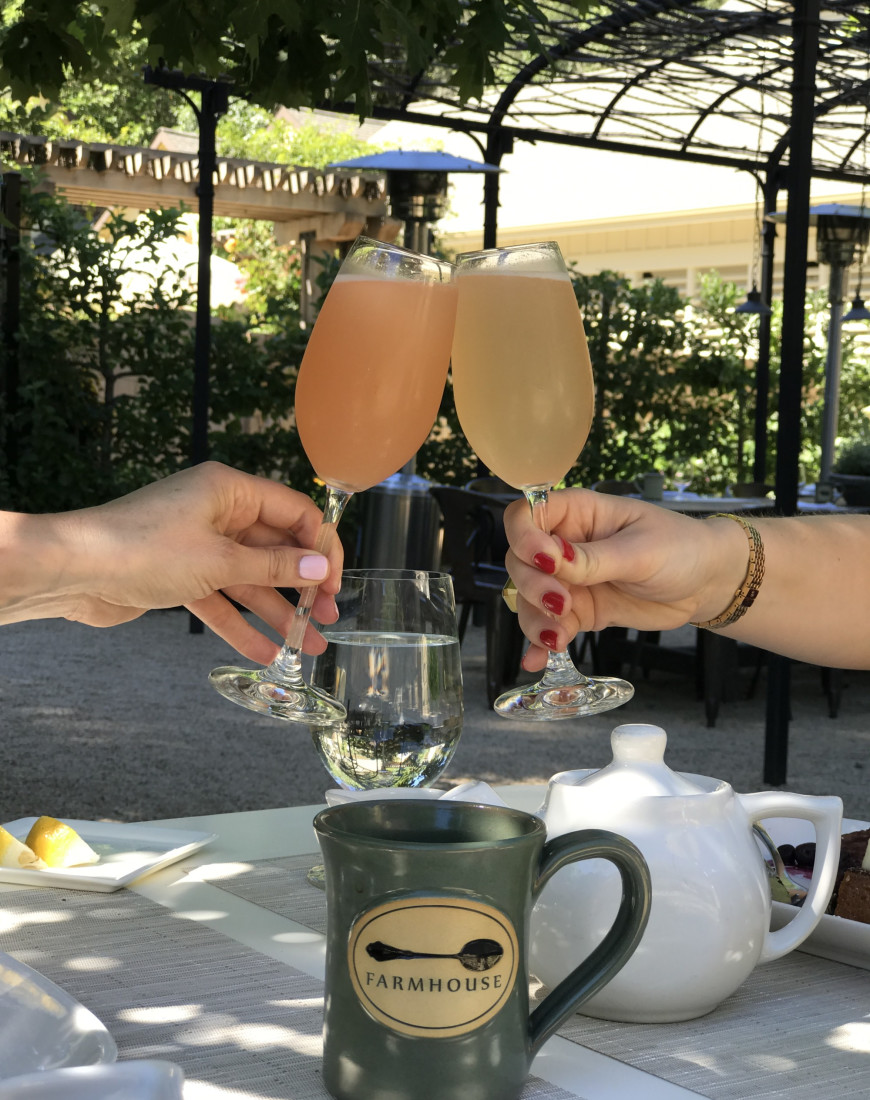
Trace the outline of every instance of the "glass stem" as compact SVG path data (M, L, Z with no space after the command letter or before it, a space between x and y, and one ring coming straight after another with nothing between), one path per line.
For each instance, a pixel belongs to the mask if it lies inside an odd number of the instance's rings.
M567 649L559 652L548 651L547 662L542 684L547 687L567 686L586 679L577 669L573 663ZM548 514L549 486L523 490L531 510L534 522L539 529L549 534L550 530Z
M269 678L294 688L305 686L302 674L301 654L304 637L311 614L311 609L317 593L319 586L311 586L301 590L288 636L280 651L268 668L267 673ZM337 525L352 494L328 486L326 505L314 548L315 552L327 555L331 547Z

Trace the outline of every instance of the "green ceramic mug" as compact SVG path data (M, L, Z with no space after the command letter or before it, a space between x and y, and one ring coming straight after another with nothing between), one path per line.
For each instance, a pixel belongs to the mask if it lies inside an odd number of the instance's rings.
M320 812L314 822L326 868L327 942L324 1030L324 1082L337 1100L511 1100L521 1093L532 1059L542 1044L583 1001L599 990L628 961L646 926L650 901L649 872L637 847L614 833L596 830L569 833L547 842L544 822L532 815L507 808L446 800L353 801ZM623 898L614 924L603 942L529 1014L527 934L531 906L549 878L568 863L595 858L611 860L622 874Z

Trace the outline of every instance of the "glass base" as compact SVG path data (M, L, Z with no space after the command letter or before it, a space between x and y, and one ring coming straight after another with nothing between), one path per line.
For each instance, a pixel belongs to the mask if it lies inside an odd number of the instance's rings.
M270 679L266 669L248 669L225 666L213 670L208 678L219 693L229 700L250 710L273 717L316 727L333 725L344 721L347 717L345 708L337 701L325 693L300 681L299 686L292 686Z
M581 678L575 683L555 685L547 685L544 680L532 685L515 688L503 694L495 701L494 709L501 717L530 721L552 721L593 715L611 710L629 701L634 696L634 687L628 682L616 677Z

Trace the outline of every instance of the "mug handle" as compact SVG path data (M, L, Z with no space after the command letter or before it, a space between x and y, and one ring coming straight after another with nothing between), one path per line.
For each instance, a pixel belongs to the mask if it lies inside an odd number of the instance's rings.
M545 842L532 895L534 901L551 876L568 864L587 859L605 859L615 864L622 879L622 895L618 912L608 933L592 953L552 990L530 1015L528 1025L532 1058L542 1045L580 1005L608 982L628 960L639 943L649 919L651 889L649 869L639 849L627 839L606 830L582 830L564 834Z
M793 919L776 931L767 931L758 962L763 963L778 959L795 948L807 938L823 916L832 892L838 868L843 804L839 796L814 796L794 794L786 792L756 792L738 796L752 823L759 822L764 818L781 817L807 820L813 824L816 837L816 853L812 879L807 896Z

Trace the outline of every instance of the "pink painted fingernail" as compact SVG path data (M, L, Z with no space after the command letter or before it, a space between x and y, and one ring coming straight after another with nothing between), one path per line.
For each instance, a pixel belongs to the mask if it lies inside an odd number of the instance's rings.
M561 536L559 536L562 547L563 558L569 563L574 561L575 553L573 546Z
M328 559L322 555L316 554L304 555L299 561L299 574L302 579L309 580L322 580L327 576L329 569Z
M560 594L553 592L548 592L542 598L542 604L545 609L553 614L558 616L562 614L564 607L564 597Z
M534 555L533 562L539 569L548 574L555 573L556 566L555 559L547 554L541 552Z
M548 629L541 632L539 636L541 644L550 650L556 650L558 645L556 632Z

